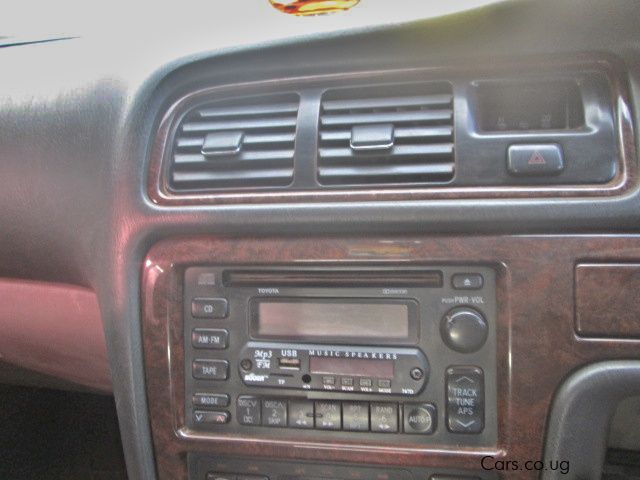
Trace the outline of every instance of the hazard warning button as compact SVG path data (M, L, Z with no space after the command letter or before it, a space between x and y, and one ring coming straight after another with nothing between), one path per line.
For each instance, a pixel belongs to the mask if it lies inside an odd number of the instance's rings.
M563 154L561 148L558 144L531 144L527 145L511 145L508 149L507 162L509 172L513 175L522 176L545 175L555 175L560 173L564 168Z

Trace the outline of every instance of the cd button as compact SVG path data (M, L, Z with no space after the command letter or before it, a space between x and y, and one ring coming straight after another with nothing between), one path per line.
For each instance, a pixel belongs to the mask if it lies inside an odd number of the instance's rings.
M243 425L261 425L261 402L259 398L248 396L239 396L237 400L237 418L239 423Z
M370 407L371 411L371 431L376 432L398 432L398 406L394 403L371 403Z
M287 400L269 399L262 399L262 425L270 427L287 427Z
M369 404L366 402L342 402L343 422L343 429L350 431L369 431Z
M206 318L219 319L226 318L228 314L228 301L224 298L193 298L191 305L191 313L194 318Z
M289 403L288 426L291 428L297 428L306 429L314 427L314 405L313 401L299 400L290 400Z
M341 430L341 407L340 402L332 401L316 401L315 404L316 428L328 430Z

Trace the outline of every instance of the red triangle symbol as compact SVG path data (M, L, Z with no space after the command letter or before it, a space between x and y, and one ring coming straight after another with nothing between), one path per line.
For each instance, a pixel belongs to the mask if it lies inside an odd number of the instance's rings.
M543 165L547 164L545 159L539 151L534 151L534 152L528 161L528 165Z

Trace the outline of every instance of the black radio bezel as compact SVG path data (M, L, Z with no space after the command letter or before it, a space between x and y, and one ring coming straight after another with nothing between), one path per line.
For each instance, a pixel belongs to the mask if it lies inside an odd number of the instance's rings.
M185 359L184 368L185 388L184 423L180 422L176 428L181 436L232 438L238 435L255 440L283 439L318 442L339 440L356 443L387 440L390 444L480 447L496 447L498 439L496 358L497 338L496 265L447 265L424 263L359 262L335 264L318 262L313 264L265 265L200 265L184 266L183 302ZM252 342L249 330L249 299L261 295L291 297L379 298L383 301L401 298L416 300L419 308L420 337L415 347L426 355L430 371L428 383L415 395L335 390L331 391L247 385L242 381L240 363L243 349ZM239 396L250 396L266 399L354 402L385 402L399 405L399 421L402 426L403 405L419 403L434 404L437 408L437 430L432 434L363 432L359 431L282 428L259 425L239 425L236 401ZM446 390L445 373L450 366L478 366L484 371L485 409L484 428L480 434L464 434L448 432L446 425ZM224 273L230 269L255 272L261 270L272 272L325 272L350 270L361 273L373 270L383 279L385 272L394 272L392 285L361 285L357 283L336 287L324 284L299 286L270 284L230 285L224 281ZM449 310L462 306L477 308L486 318L489 328L486 344L478 351L470 353L455 352L447 347L440 336L440 321ZM220 425L196 425L193 418L196 408L191 404L193 393L227 393L230 397L230 404L222 409L230 415L230 422ZM190 299L205 296L228 298L230 315L222 319L202 319L191 316ZM193 328L223 328L229 331L229 348L222 350L193 349L189 340ZM224 382L193 379L190 362L197 358L229 360L229 378ZM397 276L404 272L409 277L424 270L441 272L442 284L427 286L407 283L405 287L398 285ZM452 284L453 276L461 273L480 273L485 279L479 290L456 290ZM216 278L213 283L198 283L198 277L204 273ZM401 347L390 345L378 345L380 349L394 350ZM476 298L481 298L482 304L473 303ZM326 346L337 345L326 340ZM354 349L368 347L353 345Z

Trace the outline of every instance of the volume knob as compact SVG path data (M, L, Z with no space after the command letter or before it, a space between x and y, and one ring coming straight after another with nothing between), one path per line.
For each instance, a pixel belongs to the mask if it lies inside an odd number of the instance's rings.
M441 336L449 348L462 353L471 353L480 349L484 344L487 338L488 332L488 325L482 314L476 310L468 307L458 307L449 311L443 318L441 324Z

